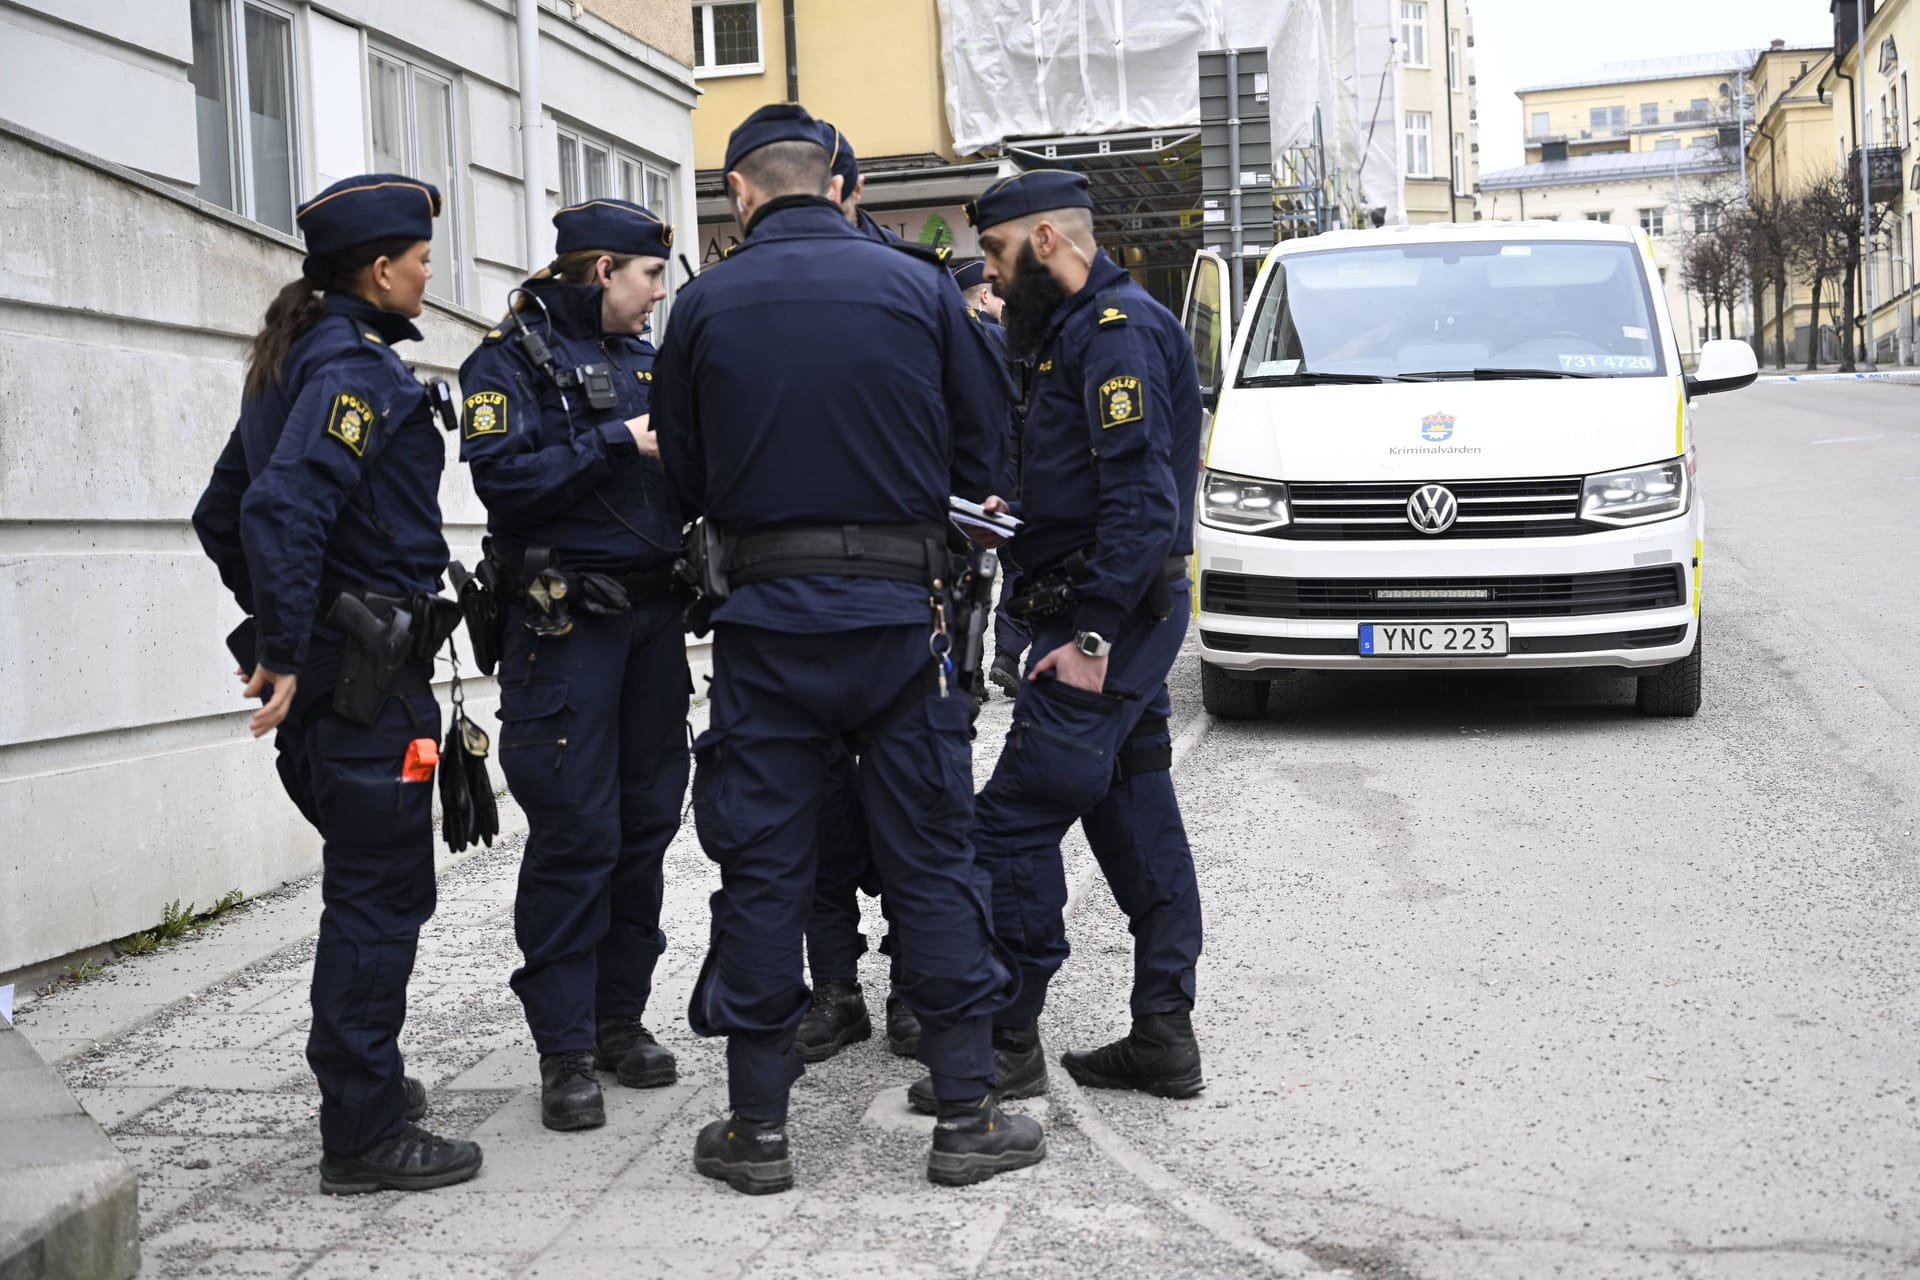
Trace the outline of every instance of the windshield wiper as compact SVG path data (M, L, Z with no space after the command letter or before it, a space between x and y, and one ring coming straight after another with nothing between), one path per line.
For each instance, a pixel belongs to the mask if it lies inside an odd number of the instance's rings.
M1296 385L1376 384L1396 380L1390 376L1368 374L1302 371L1292 374L1245 375L1239 382L1239 386L1258 387Z
M1398 376L1405 381L1541 379L1586 378L1601 376L1585 372L1531 368L1498 368L1482 367L1470 369L1405 373Z

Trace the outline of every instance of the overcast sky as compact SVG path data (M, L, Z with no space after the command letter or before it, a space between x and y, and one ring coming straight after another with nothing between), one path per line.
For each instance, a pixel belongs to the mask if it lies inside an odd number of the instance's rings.
M1482 173L1514 167L1525 162L1522 113L1514 90L1527 85L1600 76L1604 62L1765 47L1776 37L1795 45L1828 45L1833 37L1828 0L1610 0L1603 4L1585 0L1469 0L1474 30Z

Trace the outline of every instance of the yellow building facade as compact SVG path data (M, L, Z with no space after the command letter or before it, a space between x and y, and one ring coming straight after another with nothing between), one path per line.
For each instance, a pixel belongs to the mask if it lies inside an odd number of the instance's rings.
M1479 173L1477 105L1473 25L1467 0L1404 0L1399 4L1402 57L1401 92L1406 211L1408 223L1473 222Z
M1745 52L1686 56L1610 64L1592 79L1519 89L1529 163L1543 159L1549 144L1563 143L1572 156L1610 152L1683 150L1718 144L1720 127L1737 125L1741 82L1752 60Z
M1820 86L1833 61L1830 47L1790 48L1780 44L1761 55L1750 73L1756 96L1756 121L1747 144L1748 187L1755 200L1789 200L1810 182L1830 174L1837 163L1832 128L1834 107L1822 97ZM1789 364L1806 364L1825 319L1814 314L1811 286L1797 278L1789 281L1784 309L1785 351ZM1763 289L1754 299L1757 339L1763 360L1778 352L1782 324L1771 289ZM1823 312L1834 299L1823 298Z
M1832 108L1833 159L1856 172L1860 163L1858 145L1864 136L1870 166L1878 171L1872 186L1884 220L1875 240L1867 301L1871 302L1871 360L1880 365L1920 363L1920 342L1916 342L1916 311L1920 309L1920 272L1916 272L1916 235L1920 228L1920 113L1910 95L1920 74L1920 0L1866 0L1865 41L1858 40L1857 0L1834 0L1836 44L1841 51L1822 77L1820 87Z

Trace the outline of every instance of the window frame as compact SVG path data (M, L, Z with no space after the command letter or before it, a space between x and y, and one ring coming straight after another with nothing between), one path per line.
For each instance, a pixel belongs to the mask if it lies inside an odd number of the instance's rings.
M1461 35L1459 28L1449 28L1447 34L1447 62L1448 88L1450 92L1460 92L1463 87L1463 69Z
M1403 116L1404 157L1407 178L1432 178L1432 135L1433 113L1429 111L1404 111ZM1414 145L1417 138L1424 163L1417 169L1414 163ZM1422 127L1416 131L1415 119L1423 121Z
M1531 131L1530 136L1536 139L1542 139L1552 136L1552 115L1550 111L1535 111L1530 113L1530 124L1537 126L1544 120L1547 126L1543 129L1536 128Z
M1641 126L1654 126L1660 123L1659 117L1660 109L1659 103L1640 103L1640 118L1638 122Z
M429 283L428 299L463 309L468 305L469 281L466 269L466 238L460 216L465 204L460 186L464 176L465 139L459 116L459 74L419 60L411 54L373 39L370 30L363 41L362 89L364 153L372 164L375 153L373 135L374 81L372 63L375 57L397 65L404 71L402 113L406 133L407 163L402 170L418 178L420 150L416 79L423 76L447 87L447 143L451 173L445 183L433 177L421 178L440 188L442 200L441 218L448 229L448 256L453 261L435 263L435 275L450 274L452 286L450 298L436 295Z
M1638 226L1652 238L1665 238L1664 220L1665 206L1651 206L1638 209Z
M266 12L287 25L288 86L288 171L290 202L289 216L301 206L307 193L305 124L306 89L303 26L296 11L281 0L211 0L223 9L228 59L224 87L230 112L228 124L229 174L234 203L228 207L195 192L196 198L285 235L298 235L297 224L281 228L259 218L255 194L255 158L248 118L251 101L247 69L246 13L249 8Z
M1464 133L1454 132L1452 136L1450 157L1451 161L1450 183L1453 196L1463 198L1469 194L1463 183L1466 155L1466 145Z
M766 45L764 33L764 14L762 0L691 0L696 20L701 24L699 48L710 58L715 48L713 8L737 4L751 4L754 15L757 58L751 63L717 65L698 61L699 53L692 68L696 79L765 74L766 68Z
M1404 66L1418 68L1430 68L1428 29L1429 6L1426 0L1401 0L1399 30L1404 50ZM1414 57L1416 32L1418 36L1418 59Z

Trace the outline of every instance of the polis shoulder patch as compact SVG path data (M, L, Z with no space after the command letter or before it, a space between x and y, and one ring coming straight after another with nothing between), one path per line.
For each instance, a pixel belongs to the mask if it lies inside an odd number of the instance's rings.
M1138 377L1124 375L1109 379L1098 389L1102 430L1144 420L1144 397L1142 393L1141 381Z
M507 433L507 397L503 392L483 391L468 396L464 401L463 424L463 439L469 439Z
M1100 311L1097 320L1099 326L1104 327L1115 324L1124 323L1129 317L1117 307L1107 306Z
M350 393L340 392L335 397L325 434L343 444L358 458L363 457L375 415L367 401Z

